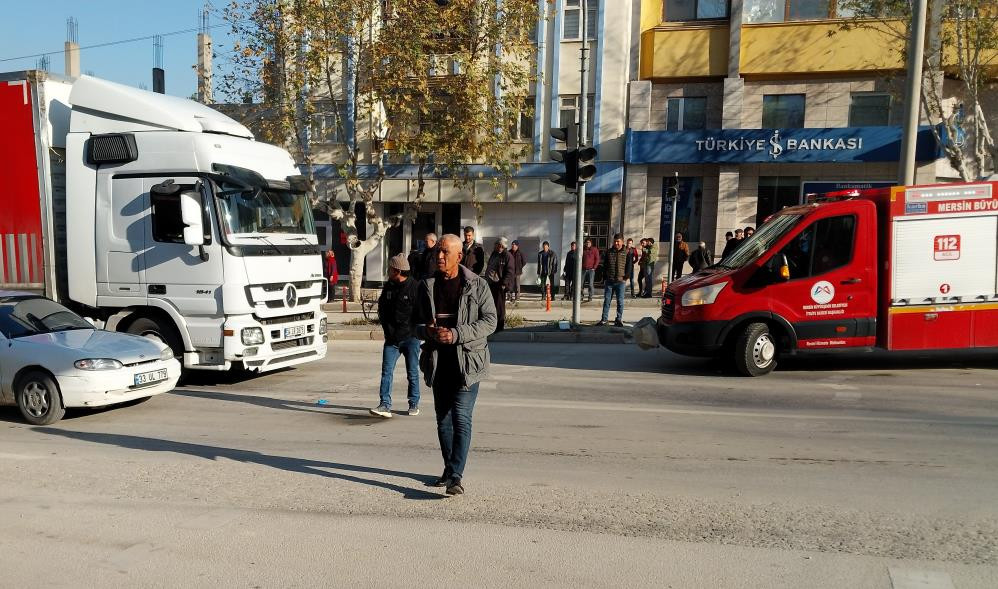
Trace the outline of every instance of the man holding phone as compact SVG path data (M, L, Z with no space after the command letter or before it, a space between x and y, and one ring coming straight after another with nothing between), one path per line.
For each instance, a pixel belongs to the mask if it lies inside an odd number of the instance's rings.
M488 376L490 359L487 339L497 328L497 315L495 306L487 281L462 265L462 243L458 235L446 234L440 238L437 254L437 272L420 285L415 310L416 334L424 341L420 361L425 383L433 388L439 442L444 463L444 473L431 485L445 488L448 495L464 494L462 481L471 441L473 411L481 380Z

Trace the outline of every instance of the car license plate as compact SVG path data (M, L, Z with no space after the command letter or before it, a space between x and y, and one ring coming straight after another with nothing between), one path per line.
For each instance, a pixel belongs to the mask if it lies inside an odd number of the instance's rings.
M284 338L295 338L300 337L306 334L307 328L304 324L299 326L289 327L284 328Z
M166 369L162 369L158 370L134 375L135 386L139 386L153 383L165 380L168 378L168 373Z

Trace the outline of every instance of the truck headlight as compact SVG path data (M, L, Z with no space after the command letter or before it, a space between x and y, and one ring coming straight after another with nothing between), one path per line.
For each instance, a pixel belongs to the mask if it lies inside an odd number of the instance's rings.
M681 306L695 306L713 304L719 294L728 283L723 282L705 286L687 291L681 296Z
M264 334L262 329L258 327L250 327L246 328L243 328L241 332L241 340L244 345L259 345L264 343Z
M319 333L323 334L327 332L327 318L324 317L320 319L319 326Z
M122 369L122 363L114 359L102 358L98 358L96 359L82 359L75 362L74 365L77 369L91 371L111 370Z

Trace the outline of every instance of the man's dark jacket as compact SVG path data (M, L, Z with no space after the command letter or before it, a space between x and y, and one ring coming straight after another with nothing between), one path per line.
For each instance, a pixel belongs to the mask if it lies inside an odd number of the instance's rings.
M390 280L386 282L378 301L378 316L385 335L385 342L389 344L397 344L407 339L415 337L415 330L413 324L413 312L417 295L418 281L409 276L404 282L398 283Z
M526 264L526 260L522 250L518 248L516 251L508 250L512 259L512 271L515 276L519 276L522 275L524 268Z
M604 276L606 281L613 282L620 282L624 280L627 275L627 269L631 261L630 253L626 247L621 247L619 250L612 247L607 249L604 258Z
M476 242L472 242L470 248L466 242L462 242L462 251L463 255L461 264L476 274L481 275L483 269L485 264L485 256L483 246Z

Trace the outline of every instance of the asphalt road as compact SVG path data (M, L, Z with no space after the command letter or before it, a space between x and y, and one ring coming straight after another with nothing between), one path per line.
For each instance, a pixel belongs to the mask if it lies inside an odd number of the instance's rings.
M829 356L787 363L767 378L747 379L720 374L711 363L623 345L494 344L493 378L483 385L475 415L475 439L466 479L467 495L450 499L423 484L441 471L429 391L419 417L372 418L365 410L377 403L380 342L339 342L322 363L257 377L202 374L178 390L140 404L95 412L72 412L54 427L28 428L11 407L0 410L0 586L65 587L551 586L968 588L998 586L998 360L994 354Z

